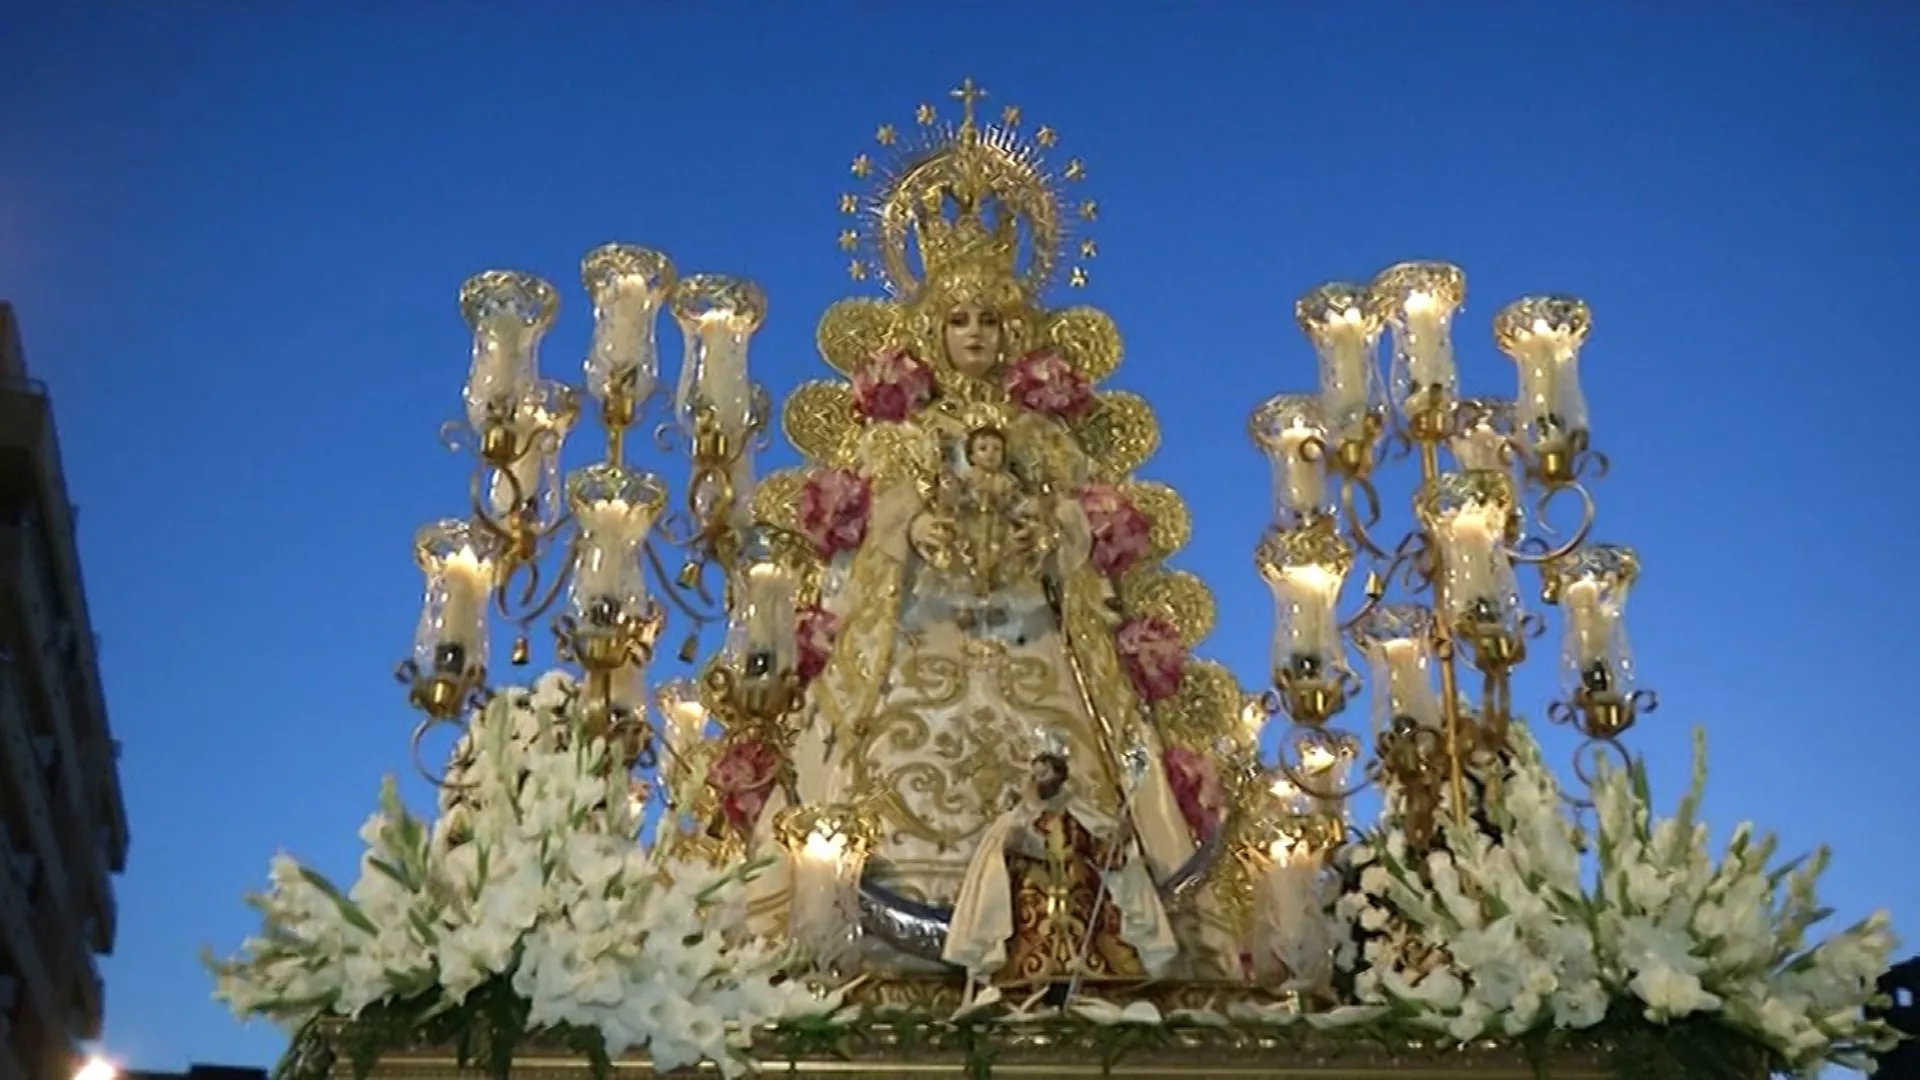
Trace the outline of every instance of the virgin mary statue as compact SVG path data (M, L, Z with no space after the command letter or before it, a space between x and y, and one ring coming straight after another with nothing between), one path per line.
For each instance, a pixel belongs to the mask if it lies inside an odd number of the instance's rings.
M1126 409L1091 388L1119 359L1111 320L1088 308L1047 312L1038 297L1062 250L1058 188L996 128L983 135L970 117L947 138L929 143L893 170L872 203L873 265L897 298L836 304L821 324L821 348L850 381L805 387L789 401L785 428L810 461L799 493L771 482L762 492L762 514L786 521L815 548L814 606L801 609L801 674L810 680L794 764L801 801L865 805L878 825L865 876L889 894L935 909L953 909L981 841L1027 793L1039 729L1073 762L1070 797L1091 814L1122 822L1154 881L1190 866L1201 834L1170 786L1150 705L1179 687L1186 643L1166 619L1129 610L1124 582L1151 561L1148 518L1121 496L1131 468L1150 452L1154 432L1113 420ZM778 914L780 874L761 887L760 916ZM763 838L784 797L774 793L755 832ZM1182 942L1192 963L1209 943Z

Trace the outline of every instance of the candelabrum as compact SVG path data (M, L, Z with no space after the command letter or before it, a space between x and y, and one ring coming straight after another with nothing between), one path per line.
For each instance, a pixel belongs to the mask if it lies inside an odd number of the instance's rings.
M1328 283L1310 291L1296 303L1296 318L1318 352L1319 393L1276 396L1257 408L1249 427L1274 470L1274 513L1254 560L1276 603L1271 690L1249 701L1247 718L1256 731L1278 716L1291 722L1278 754L1271 852L1327 851L1337 840L1338 804L1366 786L1385 781L1416 838L1429 837L1444 806L1465 822L1499 771L1474 768L1500 759L1512 718L1511 677L1548 622L1522 604L1517 567L1538 569L1542 604L1563 609L1566 695L1547 712L1585 737L1575 765L1583 779L1598 752L1626 755L1618 739L1656 703L1651 691L1636 688L1621 614L1639 564L1631 549L1588 542L1597 509L1586 482L1604 476L1607 461L1593 448L1576 362L1590 329L1590 310L1577 298L1523 297L1493 318L1494 341L1519 369L1514 399L1461 398L1450 328L1466 296L1463 271L1445 263L1403 263L1365 284ZM1378 469L1411 456L1418 466L1411 527L1397 543L1382 543ZM1370 684L1373 735L1355 779L1346 766L1362 755L1363 741L1331 724ZM1555 530L1548 511L1559 501L1577 506L1578 522ZM1365 566L1358 602L1342 607L1347 584ZM1384 336L1390 340L1386 378L1377 357ZM1477 701L1465 684L1479 676Z
M750 523L754 452L765 445L768 397L747 375L748 345L766 314L764 296L750 281L716 275L678 276L666 255L637 246L609 243L584 257L580 273L595 316L580 389L541 376L538 350L558 311L555 287L526 273L488 270L463 284L459 305L473 337L463 416L442 429L449 448L475 454L466 516L429 524L416 537L415 554L427 582L412 655L397 671L423 718L413 737L417 764L422 735L435 724L456 723L488 697L490 623L497 619L515 625L511 663L529 661L531 626L549 615L558 657L581 668L576 709L585 737L609 739L627 767L660 768L669 800L698 797L688 784L709 718L731 732L780 730L798 700L790 578ZM672 509L664 481L626 461L630 431L648 421L660 382L656 326L663 307L679 323L686 342L679 381L653 439L664 454L684 451L689 466L685 497ZM701 628L727 621L729 646L709 664L698 690L662 687L654 706L666 728L664 768L656 725L649 716L646 675L671 609L689 620L683 659L692 660ZM560 453L589 398L605 435L605 459L562 476ZM679 572L669 574L665 550L678 554Z

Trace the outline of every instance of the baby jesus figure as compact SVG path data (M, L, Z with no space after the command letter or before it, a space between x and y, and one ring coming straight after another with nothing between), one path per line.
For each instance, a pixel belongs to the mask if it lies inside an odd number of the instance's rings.
M1036 585L1051 542L1042 501L1031 492L1011 467L1004 431L984 426L966 435L961 462L936 482L928 508L913 522L909 535L917 551L935 568L955 576L973 596L986 597L1009 588Z

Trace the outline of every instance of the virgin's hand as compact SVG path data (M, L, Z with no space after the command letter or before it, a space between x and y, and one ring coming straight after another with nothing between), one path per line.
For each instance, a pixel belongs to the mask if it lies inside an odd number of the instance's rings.
M952 538L952 528L950 524L938 518L923 513L914 519L909 527L908 534L909 539L917 549L923 550L936 549L950 545Z

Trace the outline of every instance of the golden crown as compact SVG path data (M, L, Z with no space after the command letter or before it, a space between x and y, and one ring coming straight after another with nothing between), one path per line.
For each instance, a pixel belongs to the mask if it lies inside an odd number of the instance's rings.
M1019 107L1002 108L998 123L982 125L976 118L976 105L987 95L969 77L949 95L961 104L960 122L942 121L933 104L921 104L909 134L887 123L874 133L878 150L855 156L850 172L867 190L841 194L838 209L851 220L839 235L840 248L849 255L848 273L857 281L875 275L894 296L914 297L928 285L962 279L1012 282L1029 298L1037 297L1064 266L1070 287L1084 286L1088 277L1085 263L1098 253L1093 240L1081 234L1098 216L1098 204L1089 198L1071 202L1066 189L1085 180L1085 164L1073 157L1055 170L1047 159L1058 138L1048 125L1023 135Z

